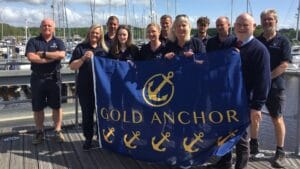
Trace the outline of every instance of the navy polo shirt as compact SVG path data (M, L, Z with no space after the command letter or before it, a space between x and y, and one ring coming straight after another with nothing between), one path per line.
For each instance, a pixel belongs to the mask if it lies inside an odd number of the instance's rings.
M199 37L199 33L197 33L192 37L197 38L202 41L205 46L206 46L208 41L208 40L212 37L207 34L207 36L202 39Z
M104 39L106 44L108 48L111 48L113 41L113 39L109 39L111 38L109 36L107 32L104 36Z
M228 36L225 40L226 41L221 42L219 38L219 37L218 33L217 35L211 38L207 41L206 50L208 52L219 50L226 49L233 47L234 47L235 43L236 43L236 39L235 36L234 36L230 34Z
M89 50L93 52L95 57L107 57L107 52L106 52L99 46L98 46L95 48L94 48L88 43L81 43L77 45L72 54L72 56L69 63L71 63L75 60L81 58L85 53L85 52ZM87 86L92 85L93 81L92 62L90 58L89 60L85 60L85 61L81 66L79 69L78 77L77 82L83 84L81 85L79 84L81 87L82 85Z
M270 55L267 49L260 41L254 38L240 48L240 53L242 65L242 70L247 94L249 98L250 108L258 110L261 110L262 106L265 104L270 87L271 83L270 59Z
M121 52L120 50L118 54L113 54L111 50L110 49L109 56L109 57L114 59L126 61L127 60L140 60L139 50L137 46L135 45L131 45L131 46L126 48L126 50L122 52L122 50Z
M161 44L154 52L151 48L150 42L147 44L142 45L140 53L142 54L140 54L141 56L141 60L148 60L155 59L159 59L163 58L163 54L164 46L161 42Z
M270 54L271 70L272 71L277 67L284 61L291 62L292 58L291 53L291 48L289 40L284 36L277 32L275 37L272 39L268 41L263 37L263 34L262 34L257 38L267 47ZM282 75L279 76L273 79L272 80L272 88L283 89L285 89L285 80L282 73Z
M173 42L169 41L166 45L164 52L164 54L171 52L173 52L177 55L181 55L182 56L184 52L189 51L191 49L195 54L204 53L205 53L205 47L201 40L200 40L197 38L191 38L190 40L185 43L183 47L179 46L177 41Z
M44 39L41 34L40 36L33 38L31 38L28 42L26 46L26 51L25 55L27 56L28 53L35 53L39 51L53 52L58 51L64 51L66 50L63 41L55 37L54 37L49 41L48 42L44 40ZM31 63L31 69L32 71L40 74L47 73L52 73L60 69L61 65L60 64L60 60L55 60L54 62L48 63L43 64Z

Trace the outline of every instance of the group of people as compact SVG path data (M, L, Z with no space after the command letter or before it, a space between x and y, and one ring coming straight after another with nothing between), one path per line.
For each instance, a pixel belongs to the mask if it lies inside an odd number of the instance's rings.
M172 59L178 55L191 59L196 54L231 48L237 48L240 53L242 65L242 69L249 105L251 123L250 130L250 149L249 146L248 135L246 131L236 146L236 169L246 169L250 153L254 156L259 153L258 140L259 125L262 118L261 108L266 105L274 124L277 143L276 152L272 165L279 168L285 166L285 154L284 149L285 127L283 117L285 98L283 74L291 60L289 41L277 31L278 18L275 10L271 9L261 12L261 24L264 32L257 38L253 35L256 25L253 17L247 13L240 14L236 19L234 25L234 35L230 33L230 22L228 17L224 16L217 18L216 23L217 34L211 37L206 33L210 22L207 17L200 17L197 21L198 33L191 37L191 25L188 15L177 15L173 23L172 17L168 15L163 15L160 20L160 25L151 22L147 27L147 36L149 43L142 45L140 49L133 43L131 30L125 25L120 25L117 16L109 16L107 23L108 32L104 33L103 27L97 23L90 27L84 41L78 45L73 52L69 65L72 70L80 70L76 82L78 95L82 111L82 126L85 139L83 149L88 150L97 146L93 143L94 131L94 118L95 106L93 80L91 59L93 56L106 57L123 61L158 59ZM60 79L59 69L61 60L65 55L64 43L53 35L55 28L53 20L45 18L41 23L41 35L35 38L30 39L26 48L26 55L31 62L32 74L31 78L32 94L32 105L37 131L32 144L40 144L44 137L43 125L44 117L43 109L49 105L53 110L55 137L59 142L63 142L64 138L61 130L62 112L61 108ZM232 168L232 157L231 152L221 158L216 164L212 164L207 168L228 169Z

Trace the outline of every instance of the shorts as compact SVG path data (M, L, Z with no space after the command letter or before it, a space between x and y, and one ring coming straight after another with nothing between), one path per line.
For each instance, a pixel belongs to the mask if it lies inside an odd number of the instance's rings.
M286 102L285 104L286 99L285 90L273 88L271 88L270 92L269 92L266 104L267 110L268 108L269 113L272 118L277 118L283 116L283 112L285 111Z
M57 109L61 108L61 82L60 78L56 78L56 75L52 75L47 77L46 76L42 77L38 76L33 73L31 76L31 80L30 81L31 85L32 97L32 109L34 112L41 111L47 106L48 106L53 109Z

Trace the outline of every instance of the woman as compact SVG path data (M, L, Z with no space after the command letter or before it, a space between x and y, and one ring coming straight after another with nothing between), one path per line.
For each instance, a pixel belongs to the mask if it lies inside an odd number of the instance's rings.
M95 146L91 144L94 133L93 127L94 121L93 115L94 117L95 106L93 81L92 64L91 60L93 56L106 56L108 52L108 49L104 41L104 36L103 29L101 25L95 24L90 27L85 39L82 43L78 44L73 52L72 57L69 63L70 68L73 70L78 70L79 68L79 73L76 82L77 88L77 92L82 111L82 123L83 133L85 138L85 142L83 145L83 149L87 151Z
M139 58L139 51L137 46L132 43L132 34L130 30L127 26L123 25L120 25L117 30L117 36L115 36L112 46L109 53L109 57L114 59L127 61L128 60L138 60Z
M146 29L147 31L147 38L150 40L148 44L146 44L142 45L141 50L141 59L144 60L157 59L161 59L163 55L162 55L164 47L159 39L160 33L160 27L158 24L154 23L149 23Z
M171 29L171 31L168 37L170 41L166 44L166 51L164 57L168 59L173 59L176 55L181 56L188 58L195 57L195 54L204 53L205 53L205 48L203 44L199 39L195 38L191 38L190 34L191 32L191 25L188 16L184 15L177 15Z

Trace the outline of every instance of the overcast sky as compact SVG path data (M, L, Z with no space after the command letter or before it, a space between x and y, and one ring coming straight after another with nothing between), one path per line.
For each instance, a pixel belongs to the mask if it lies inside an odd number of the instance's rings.
M106 20L109 15L117 15L120 19L121 23L133 24L137 26L143 26L150 22L150 0L127 0L128 4L125 11L125 0L95 0L95 13L93 18L91 12L94 0L65 0L65 9L63 9L62 0L54 0L55 3L54 8L51 8L53 0L0 0L0 21L15 26L25 26L27 21L28 26L38 26L43 18L53 17L53 10L57 26L64 26L62 15L63 11L67 13L67 17L65 17L69 27L88 27L92 22L92 17L94 23L98 23L105 24ZM174 17L177 14L188 14L195 28L195 22L199 16L207 16L211 19L211 23L210 27L216 27L214 22L218 16L227 16L231 19L231 10L233 21L239 13L248 11L252 13L259 25L260 24L259 15L262 10L269 8L273 8L277 10L279 15L279 27L292 28L296 28L296 17L298 2L298 0L250 0L250 4L247 8L247 0L154 0L152 16L154 16L153 20L156 21L163 14L168 13ZM233 2L233 6L231 6L231 2ZM124 17L126 13L127 17Z

